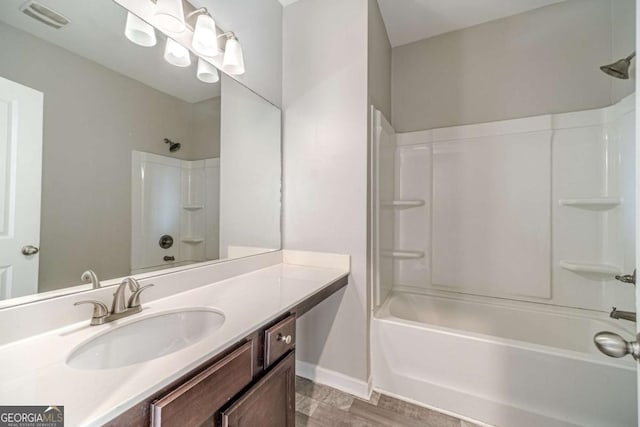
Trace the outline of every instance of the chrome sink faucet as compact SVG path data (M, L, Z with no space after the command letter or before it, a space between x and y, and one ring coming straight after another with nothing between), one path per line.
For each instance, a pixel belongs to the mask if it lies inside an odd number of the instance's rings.
M636 322L636 313L627 311L620 311L615 307L614 306L610 314L610 317L614 319L621 319Z
M94 309L90 325L99 325L138 313L142 310L140 302L140 296L141 292L155 285L151 284L141 287L138 281L134 277L129 277L124 279L115 292L110 312L104 303L92 300L88 300L76 302L74 305L87 304L94 304ZM131 293L127 303L125 297L127 286Z

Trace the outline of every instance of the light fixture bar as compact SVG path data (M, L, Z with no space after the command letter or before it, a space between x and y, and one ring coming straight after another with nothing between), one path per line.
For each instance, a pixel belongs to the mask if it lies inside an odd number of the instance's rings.
M165 59L170 63L177 66L188 67L191 62L191 57L175 45L179 45L209 63L200 66L201 71L197 77L203 81L215 79L214 73L207 72L208 65L214 66L228 74L237 75L244 74L245 70L242 47L238 39L233 31L225 31L216 25L214 18L205 7L196 8L187 0L112 0L141 19L167 35L170 40L165 48ZM224 42L219 41L222 37Z

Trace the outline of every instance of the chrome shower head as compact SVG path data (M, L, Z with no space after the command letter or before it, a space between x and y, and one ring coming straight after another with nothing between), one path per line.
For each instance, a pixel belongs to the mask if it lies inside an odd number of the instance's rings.
M631 60L635 57L636 53L634 51L632 54L625 58L619 60L611 64L606 65L599 67L603 72L613 77L620 79L629 79L629 69L631 64Z
M174 142L166 138L165 137L164 142L167 144L169 144L169 148L170 152L175 152L181 149L181 144L176 142Z

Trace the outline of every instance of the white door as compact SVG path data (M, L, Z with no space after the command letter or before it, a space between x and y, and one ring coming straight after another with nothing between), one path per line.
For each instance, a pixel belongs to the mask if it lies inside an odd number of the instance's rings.
M42 93L0 77L0 299L12 298L37 293L39 256L37 252L39 246L40 230L41 179L42 153L43 99Z

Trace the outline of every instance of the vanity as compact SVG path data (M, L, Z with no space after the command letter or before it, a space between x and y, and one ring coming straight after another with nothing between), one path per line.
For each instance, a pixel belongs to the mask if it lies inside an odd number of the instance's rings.
M350 258L345 255L285 251L232 260L141 280L142 285L154 284L142 299L142 312L98 326L89 325L91 307L82 307L81 320L53 329L43 329L39 334L27 336L0 346L0 376L3 380L0 401L10 404L56 404L64 407L66 425L83 426L201 426L294 426L296 319L347 285ZM40 309L50 316L63 311L76 313L73 304L88 295L73 294L40 303ZM158 356L164 350L153 347L158 335L180 334L190 343L173 340L178 349ZM35 307L31 304L0 311L0 322L13 322L12 316L27 316ZM193 328L177 317L195 313L192 320L205 332L199 337L188 335ZM103 301L113 294L113 288L92 291L92 297ZM205 276L213 279L212 283L199 286L198 281ZM134 339L129 341L119 334L127 329ZM183 283L182 291L175 294L176 283ZM106 340L94 349L90 345L97 340ZM181 325L176 332L166 325ZM165 326L158 319L169 318ZM92 349L85 354L81 351L88 346Z
M270 322L164 389L141 402L105 425L112 426L183 426L187 425L238 426L270 425L277 426L294 426L295 396L295 332L296 318L308 305L320 300L344 283L344 278L287 313L284 318Z

